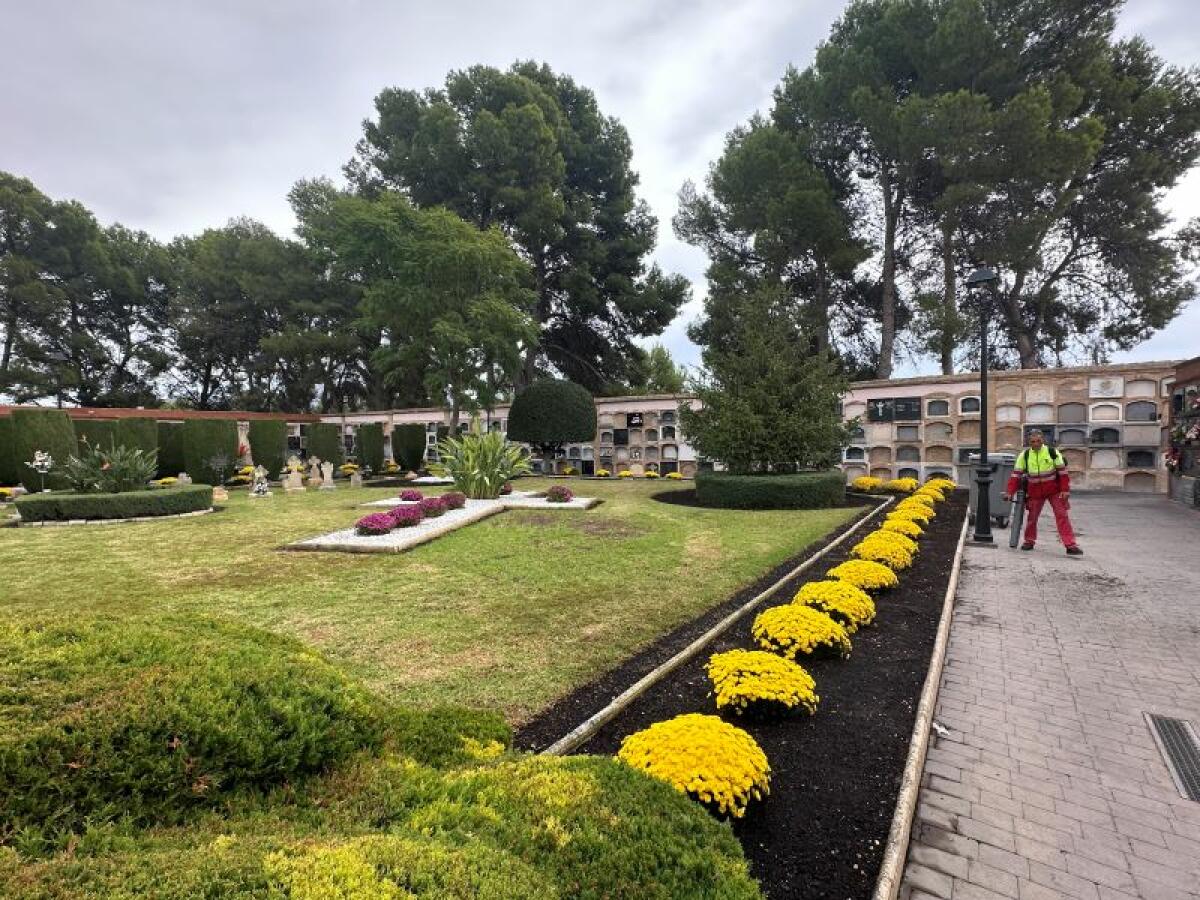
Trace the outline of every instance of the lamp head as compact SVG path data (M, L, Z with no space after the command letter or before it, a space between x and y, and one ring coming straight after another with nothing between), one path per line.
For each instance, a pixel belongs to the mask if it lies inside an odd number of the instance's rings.
M969 275L966 282L969 287L972 287L998 281L998 276L995 270L988 268L978 268Z

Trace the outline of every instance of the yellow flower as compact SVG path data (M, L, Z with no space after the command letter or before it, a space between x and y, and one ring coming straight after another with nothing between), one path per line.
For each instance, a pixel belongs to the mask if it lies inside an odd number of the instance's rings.
M864 560L849 560L828 570L826 576L844 581L866 591L878 590L896 586L899 582L897 575L887 566L877 562Z
M923 529L914 521L903 519L894 519L889 517L880 525L880 530L898 533L909 537L915 539L919 537L923 534Z
M883 485L884 489L893 492L906 493L910 493L914 491L918 488L920 483L914 478L897 478L888 481Z
M665 782L686 794L716 808L718 812L741 818L752 799L760 799L768 793L770 769L765 753L748 733L711 715L685 714L650 726L625 738L617 755L618 760Z
M902 536L892 532L884 532L878 536L869 536L854 546L851 551L851 555L861 560L872 561L885 564L896 572L911 567L914 553L898 541L887 539L892 538L912 542Z
M915 521L922 524L929 522L934 516L933 511L919 503L913 506L903 507L905 506L898 507L888 514L887 520L902 520Z
M851 641L845 628L826 614L808 606L792 604L768 608L756 617L752 626L752 635L761 647L792 659L798 654L811 654L817 651L829 652L847 659L851 651Z
M802 586L793 599L793 603L812 607L825 613L843 626L849 634L853 634L859 627L867 625L874 621L876 610L874 602L869 595L859 588L845 581L826 581L810 582Z
M879 478L870 476L861 476L854 479L851 483L851 488L857 491L864 492L872 492L881 489L883 485L883 480Z
M788 710L802 708L810 714L815 714L819 698L815 693L815 681L801 666L776 654L762 651L737 649L711 656L707 666L707 674L712 684L718 710L728 707L739 713L755 705L773 706L777 704Z
M598 477L609 477L611 473L608 469L600 468L595 470L595 475Z
M633 476L632 471L628 470L622 470L618 472L618 478L628 478Z
M660 477L659 472L652 470L647 470L643 476L644 478L655 479Z
M684 476L680 472L676 471L672 471L665 476L668 480L682 480Z

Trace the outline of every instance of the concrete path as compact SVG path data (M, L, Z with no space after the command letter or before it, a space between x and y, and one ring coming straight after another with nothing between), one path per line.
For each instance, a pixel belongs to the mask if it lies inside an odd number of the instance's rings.
M1143 710L1188 719L1200 731L1200 515L1157 495L1075 494L1071 513L1085 557L1066 557L1048 511L1043 512L1038 549L1030 553L1002 548L967 548L935 720L949 731L931 741L901 896L910 900L975 900L1077 898L1081 900L1195 900L1200 897L1200 805L1179 795L1142 716Z

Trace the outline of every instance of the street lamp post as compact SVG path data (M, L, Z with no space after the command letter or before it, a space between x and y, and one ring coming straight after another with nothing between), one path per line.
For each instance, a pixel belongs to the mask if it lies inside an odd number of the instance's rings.
M980 352L981 356L980 373L980 456L976 471L977 493L973 541L984 544L992 544L990 500L990 489L992 478L992 469L988 455L988 360L987 333L990 310L990 294L994 292L998 276L994 269L978 268L967 277L967 288L983 286L987 291L981 304L980 319Z

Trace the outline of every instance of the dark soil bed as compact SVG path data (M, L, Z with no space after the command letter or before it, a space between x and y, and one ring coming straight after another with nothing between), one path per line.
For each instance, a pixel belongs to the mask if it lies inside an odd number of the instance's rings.
M921 553L896 589L878 596L876 624L855 634L850 660L800 660L816 680L820 703L816 716L761 723L726 714L724 718L748 730L764 749L772 769L770 797L732 826L768 898L834 898L852 900L871 897L886 843L920 693L925 678L966 505L966 492L958 492L939 508L921 541ZM648 691L577 752L612 755L626 736L655 722L688 712L715 713L704 668L711 653L754 644L749 634L752 612L689 662ZM538 750L569 731L672 652L668 650L648 665L643 653L547 710L518 734L518 745ZM765 581L666 638L676 650L766 585ZM765 604L787 603L803 582L822 579L825 571L848 557L849 540ZM782 566L772 577L787 573Z

